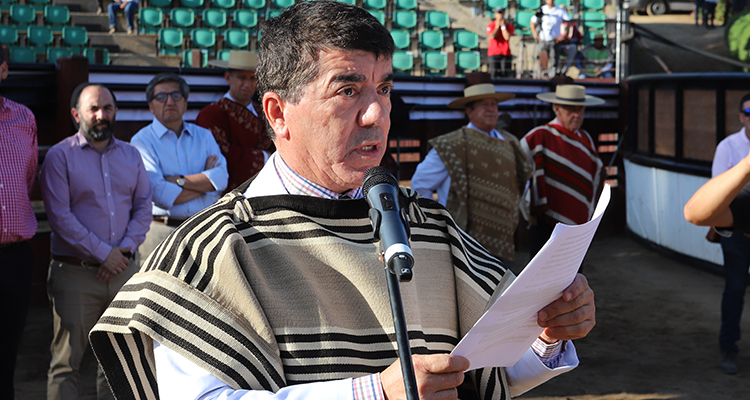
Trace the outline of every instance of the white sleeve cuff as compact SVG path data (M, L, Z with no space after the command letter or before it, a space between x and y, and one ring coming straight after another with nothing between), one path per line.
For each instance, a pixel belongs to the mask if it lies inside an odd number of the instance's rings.
M549 380L554 377L569 371L578 366L579 362L575 348L572 342L568 341L565 350L561 355L561 359L557 368L551 369L543 364L532 348L529 348L519 361L514 365L505 369L512 398L518 396Z

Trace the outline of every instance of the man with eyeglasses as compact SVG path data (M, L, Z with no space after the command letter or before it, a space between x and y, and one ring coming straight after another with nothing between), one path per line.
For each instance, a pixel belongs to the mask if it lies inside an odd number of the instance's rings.
M532 257L537 253L550 237L556 223L577 224L588 222L593 213L597 196L601 190L603 164L598 155L594 140L582 127L586 106L604 104L603 99L586 94L584 85L557 85L555 92L539 93L536 97L541 100L552 104L555 117L552 121L533 129L521 139L521 145L535 167L531 182L531 228L529 233L530 253Z
M159 73L149 83L146 90L146 95L150 110L154 116L153 122L139 131L130 141L140 151L153 189L153 220L145 241L139 249L139 254L143 260L184 220L215 202L227 185L228 177L226 160L210 131L183 120L189 94L189 87L184 79L174 73Z
M227 161L229 176L227 191L235 188L259 172L273 150L273 144L267 132L264 120L260 116L262 109L259 103L253 101L257 85L257 79L255 72L258 62L258 54L249 51L231 50L229 60L209 60L210 65L225 68L224 77L229 86L229 90L221 100L207 106L201 110L196 119L196 124L211 131Z

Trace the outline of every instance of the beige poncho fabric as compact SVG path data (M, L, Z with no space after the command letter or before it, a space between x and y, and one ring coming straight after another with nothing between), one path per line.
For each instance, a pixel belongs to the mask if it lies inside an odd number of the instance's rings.
M533 169L521 147L517 138L510 133L503 131L502 135L506 140L497 139L477 130L465 127L433 139L429 142L437 151L451 178L451 184L446 206L454 217L458 225L495 255L510 260L514 260L514 235L518 222L520 197L528 180L531 176Z
M202 367L233 388L276 391L288 385L361 376L380 372L397 359L394 331L383 264L378 258L378 247L367 215L369 207L364 200L330 200L292 195L246 198L235 190L184 223L154 251L138 273L123 288L90 334L92 347L118 400L158 398L152 339L158 341ZM512 280L512 273L456 227L448 212L436 203L403 189L402 206L409 211L412 247L415 261L413 281L400 284L413 354L448 353L487 307ZM500 367L470 371L461 398L496 399L510 398L504 371Z

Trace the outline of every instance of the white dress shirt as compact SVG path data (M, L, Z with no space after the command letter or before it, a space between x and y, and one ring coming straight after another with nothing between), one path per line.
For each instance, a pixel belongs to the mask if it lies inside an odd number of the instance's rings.
M723 139L717 146L712 166L712 177L719 175L736 165L750 153L750 140L747 135L744 126L741 130Z
M172 350L154 341L154 351L158 381L160 400L185 400L190 399L213 400L353 400L352 379L347 379L288 386L275 393L259 390L234 390L216 377ZM524 355L514 366L505 369L512 397L517 396L556 376L569 371L576 367L579 362L573 343L568 341L557 368L551 369L545 366L531 348ZM288 194L276 170L274 157L279 157L278 153L274 153L250 185L244 195L248 198L263 196Z

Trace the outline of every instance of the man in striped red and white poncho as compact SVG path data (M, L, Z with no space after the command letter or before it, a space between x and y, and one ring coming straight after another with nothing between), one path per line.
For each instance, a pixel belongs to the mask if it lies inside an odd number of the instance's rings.
M587 222L594 211L595 201L601 186L602 164L591 136L581 128L584 120L584 110L586 106L602 104L605 100L585 94L585 87L578 85L558 85L555 92L537 94L537 98L552 104L556 118L544 125L534 128L521 139L521 146L530 158L535 168L531 182L531 205L532 225L529 237L531 256L535 255L548 240L556 223L579 224Z

